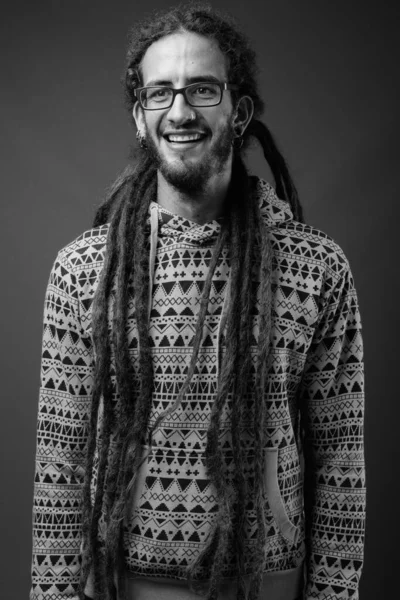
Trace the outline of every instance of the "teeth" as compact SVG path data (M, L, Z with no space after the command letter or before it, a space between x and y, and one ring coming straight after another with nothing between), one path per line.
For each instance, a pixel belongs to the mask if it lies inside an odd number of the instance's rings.
M169 141L176 142L184 142L197 140L201 139L201 135L199 134L194 134L190 135L169 135L168 137Z

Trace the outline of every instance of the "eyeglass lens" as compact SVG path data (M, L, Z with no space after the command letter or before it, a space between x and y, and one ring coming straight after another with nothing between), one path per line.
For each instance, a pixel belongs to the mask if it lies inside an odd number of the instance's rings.
M211 106L219 103L221 99L221 89L217 84L209 83L196 83L185 88L183 92L188 103L193 106ZM149 109L158 109L170 107L173 102L174 92L172 88L164 87L150 87L142 89L140 99L143 106Z

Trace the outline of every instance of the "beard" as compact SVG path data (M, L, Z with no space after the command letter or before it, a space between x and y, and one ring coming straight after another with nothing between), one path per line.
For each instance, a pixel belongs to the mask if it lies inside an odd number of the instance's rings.
M178 157L172 161L167 161L162 154L151 136L146 124L145 128L146 132L146 136L147 150L148 154L166 181L180 192L188 194L198 194L206 191L208 182L212 176L222 173L227 163L232 151L232 141L235 137L233 129L229 121L224 128L219 133L206 153L194 163L185 161L185 153Z

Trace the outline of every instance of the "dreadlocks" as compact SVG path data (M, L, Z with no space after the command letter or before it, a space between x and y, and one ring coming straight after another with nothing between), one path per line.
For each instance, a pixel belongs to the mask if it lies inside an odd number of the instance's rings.
M92 567L96 600L116 600L115 571L122 584L123 574L121 555L124 519L128 496L144 458L142 452L150 414L153 379L148 327L149 283L149 249L147 222L150 201L157 199L156 168L144 149L138 149L131 164L117 179L95 217L94 227L110 223L104 266L93 303L93 339L96 358L83 499L83 540L81 579L81 598L89 572ZM229 194L230 211L223 223L214 250L201 298L191 360L181 389L173 406L159 416L148 435L149 439L167 415L177 408L189 388L199 352L213 274L224 247L228 247L231 269L224 355L207 435L206 462L209 477L217 492L218 513L207 544L196 561L188 569L188 580L195 581L198 568L207 566L210 578L207 600L216 599L229 543L233 538L238 574L237 599L244 599L245 510L250 500L256 511L258 527L249 600L258 599L263 574L266 533L263 492L263 457L266 404L264 399L270 341L272 294L271 288L272 252L268 232L254 198L254 189L239 150L235 150ZM131 110L136 100L134 90L140 83L140 66L147 49L158 39L178 31L193 32L215 40L228 62L228 80L239 86L233 97L234 104L242 95L250 96L254 104L254 116L244 134L244 149L252 136L258 139L274 177L278 196L288 202L297 221L304 221L296 190L285 162L269 130L258 118L264 109L258 92L255 74L255 55L248 42L230 18L224 17L206 5L189 4L156 15L137 25L131 33L125 82L126 105ZM250 379L254 380L254 479L246 490L244 446L240 434ZM231 430L233 448L235 501L228 495L228 478L219 441L221 416L229 395L232 405ZM255 373L251 358L251 318L255 309L252 266L260 262L259 317L260 328ZM139 346L138 372L136 376L129 354L127 327L128 308L132 305L138 330ZM97 481L93 492L92 475L96 469Z

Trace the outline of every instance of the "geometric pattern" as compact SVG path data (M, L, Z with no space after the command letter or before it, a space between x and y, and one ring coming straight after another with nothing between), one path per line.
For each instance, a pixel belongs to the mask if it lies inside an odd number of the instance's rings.
M357 600L363 557L365 517L365 474L363 444L364 395L363 352L359 306L349 263L341 248L329 236L311 226L294 221L288 203L279 200L270 184L258 179L256 192L272 243L273 257L273 312L270 366L265 389L266 408L264 501L267 532L265 571L284 571L305 563L305 598ZM93 379L94 360L91 333L91 305L102 268L108 225L87 231L59 252L51 272L45 303L33 518L33 551L31 600L59 600L73 597L78 587L81 532L80 500ZM203 547L216 513L216 495L206 473L204 456L206 436L225 344L224 318L230 271L228 250L224 248L215 270L196 370L184 400L155 433L133 488L124 533L126 567L133 573L151 577L186 578L186 569ZM202 226L173 214L153 202L150 209L158 214L157 236L149 326L154 374L154 385L149 427L175 399L185 377L191 354L200 296L221 222L212 221ZM245 514L246 539L245 568L250 572L254 553L257 524L251 496L253 465L252 397L250 384L242 435L246 450L246 476L250 485ZM220 435L228 477L234 498L232 442L230 432L230 398L222 415ZM132 363L137 372L137 331L131 297L128 312L128 338ZM252 317L254 359L259 328L257 309ZM259 300L259 263L253 265L254 290ZM233 555L228 555L224 574L231 577L235 571ZM300 423L306 430L304 454L300 438ZM303 480L307 491L304 505ZM95 462L92 492L95 486Z

